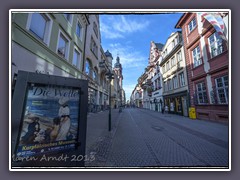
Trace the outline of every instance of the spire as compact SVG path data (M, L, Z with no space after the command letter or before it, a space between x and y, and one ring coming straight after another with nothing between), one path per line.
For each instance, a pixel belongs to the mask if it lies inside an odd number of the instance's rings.
M121 66L119 55L117 54L116 62L114 66L116 68L121 68L122 70L122 64Z
M112 54L107 50L105 53L106 57L111 57L113 60Z

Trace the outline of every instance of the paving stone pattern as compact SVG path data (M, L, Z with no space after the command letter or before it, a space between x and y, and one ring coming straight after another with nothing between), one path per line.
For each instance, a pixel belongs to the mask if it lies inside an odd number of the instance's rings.
M129 108L120 113L116 110L112 111L112 117L113 124L111 132L109 132L107 126L108 114L106 111L98 114L93 114L88 117L88 122L87 143L86 154L94 154L95 160L84 163L88 167L94 167L141 168L158 167L162 168L177 167L195 167L200 168L211 167L228 168L229 156L229 151L228 134L229 128L227 124L217 123L199 120L192 120L186 117L169 114L161 114L161 113L148 110L136 108Z

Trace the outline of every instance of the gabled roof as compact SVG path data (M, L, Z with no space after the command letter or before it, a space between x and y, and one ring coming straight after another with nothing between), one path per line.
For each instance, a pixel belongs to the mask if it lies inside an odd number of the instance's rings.
M192 13L186 13L182 14L182 15L175 26L175 28L181 28L183 24L185 21L185 19Z
M176 34L180 33L181 34L183 32L179 31L175 31L177 32L172 32L171 34L167 39L164 46L163 45L163 49L168 46L170 42L169 42L172 36L174 36Z

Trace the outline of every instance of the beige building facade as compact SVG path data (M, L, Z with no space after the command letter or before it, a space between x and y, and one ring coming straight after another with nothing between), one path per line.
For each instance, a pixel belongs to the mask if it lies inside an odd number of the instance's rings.
M169 112L169 113L173 113L181 115L188 116L188 86L187 79L186 66L183 46L182 41L182 37L181 32L176 32L171 34L163 48L163 58L160 64L162 70L163 90L163 96L165 108L165 110Z

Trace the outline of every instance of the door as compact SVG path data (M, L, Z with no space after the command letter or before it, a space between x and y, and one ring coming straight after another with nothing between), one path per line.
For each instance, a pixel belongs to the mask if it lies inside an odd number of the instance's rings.
M187 104L187 100L185 95L184 97L182 97L183 113L183 115L187 117L188 115Z

